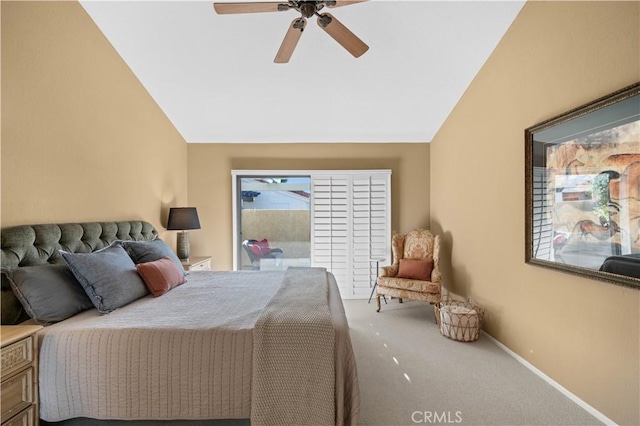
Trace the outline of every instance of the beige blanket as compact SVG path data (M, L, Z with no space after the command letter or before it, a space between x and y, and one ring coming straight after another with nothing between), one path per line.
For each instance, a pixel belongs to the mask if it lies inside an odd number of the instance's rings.
M39 332L40 350L40 385L41 419L48 421L57 421L78 417L105 419L182 419L249 418L251 414L253 369L253 329L260 314L282 284L284 272L199 272L190 274L187 283L158 298L146 297L104 316L92 309ZM335 353L335 407L337 418L356 419L359 408L358 384L346 319L334 278L330 275L330 309L336 330Z
M253 367L254 371L251 420L253 425L330 425L335 423L334 395L335 391L335 332L330 313L327 275L325 268L288 268L281 287L262 312L255 325L254 334Z

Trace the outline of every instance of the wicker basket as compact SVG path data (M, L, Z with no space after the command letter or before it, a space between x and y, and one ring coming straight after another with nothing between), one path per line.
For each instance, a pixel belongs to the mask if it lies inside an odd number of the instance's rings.
M484 309L471 303L452 300L447 300L434 305L436 321L440 329L442 335L454 340L468 342L474 341L478 339L480 330L482 326L484 317Z

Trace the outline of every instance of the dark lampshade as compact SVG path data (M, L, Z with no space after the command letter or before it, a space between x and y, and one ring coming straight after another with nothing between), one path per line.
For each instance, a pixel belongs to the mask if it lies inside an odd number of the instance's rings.
M196 208L194 207L181 207L179 208L170 208L167 227L167 230L184 230L199 229L201 228Z
M181 207L179 208L170 208L167 226L167 230L178 230L183 232L178 233L177 240L177 255L181 260L188 259L190 252L189 235L187 230L197 229L201 228L198 217L196 207Z

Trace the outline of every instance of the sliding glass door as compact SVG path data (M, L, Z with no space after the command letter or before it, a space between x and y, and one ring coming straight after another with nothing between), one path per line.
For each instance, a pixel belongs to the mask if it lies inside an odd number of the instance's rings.
M255 175L247 176L237 175L236 181L235 199L236 203L237 239L236 250L237 264L235 270L262 270L285 269L289 266L310 266L310 176L268 175Z
M261 270L284 269L290 266L313 266L324 267L334 275L343 298L368 298L377 275L376 267L391 264L391 170L323 170L283 172L232 170L234 202L234 270Z

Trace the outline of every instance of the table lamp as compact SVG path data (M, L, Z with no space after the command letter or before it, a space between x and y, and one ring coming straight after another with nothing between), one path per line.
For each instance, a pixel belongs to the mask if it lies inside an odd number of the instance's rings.
M167 227L167 230L177 230L182 231L177 234L177 256L182 260L189 258L190 251L188 230L197 229L201 228L196 208L194 207L180 207L176 208L170 208Z

